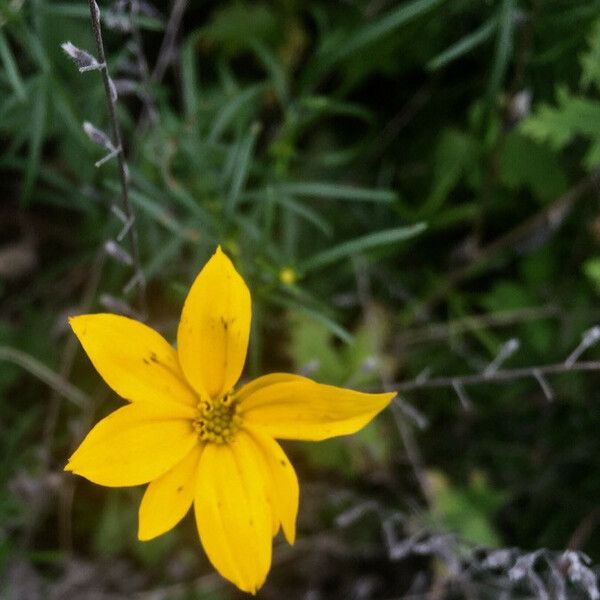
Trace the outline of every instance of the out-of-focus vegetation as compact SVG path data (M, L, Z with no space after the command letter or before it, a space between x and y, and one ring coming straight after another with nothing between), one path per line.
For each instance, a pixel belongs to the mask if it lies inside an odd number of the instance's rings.
M375 389L418 377L480 373L510 338L521 342L506 368L562 363L600 317L600 216L598 196L600 157L600 2L596 0L415 0L400 2L382 0L174 1L184 12L172 52L165 53L171 3L141 4L132 18L128 2L100 3L110 68L120 95L118 115L126 145L142 266L148 283L148 321L172 340L182 301L193 278L219 242L238 265L253 293L253 330L247 375L292 368L328 383ZM136 512L141 491L101 489L62 472L66 457L97 417L118 406L68 332L66 317L81 311L138 310L134 293L123 292L132 268L102 250L123 228L112 207L118 206L119 186L115 161L93 167L103 152L82 131L84 120L109 131L104 93L98 72L80 74L59 46L66 41L94 53L86 2L0 0L0 458L0 582L8 598L235 598L237 594L213 574L196 539L192 518L153 543L136 541ZM444 597L594 597L590 571L577 582L575 559L526 554L539 549L584 551L600 564L600 373L590 372L547 377L553 400L534 377L467 387L463 387L408 393L360 436L313 445L287 444L302 481L298 542L294 549L276 548L274 566L261 598L392 598L436 592ZM599 356L592 346L584 357Z

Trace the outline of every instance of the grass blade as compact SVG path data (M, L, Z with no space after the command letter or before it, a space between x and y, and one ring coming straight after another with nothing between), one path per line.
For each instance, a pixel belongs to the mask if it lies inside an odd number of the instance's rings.
M251 160L254 148L260 129L259 124L254 124L246 137L242 142L236 154L233 164L232 177L228 195L226 200L225 213L230 217L234 212L241 193L246 183L248 177Z
M480 27L471 33L467 35L429 61L427 68L432 71L437 70L456 60L471 51L491 38L495 31L498 25L498 19L494 18L489 20Z
M346 43L338 45L329 55L321 57L319 71L323 73L337 63L364 49L381 38L391 33L405 24L429 11L445 0L414 0L408 4L404 3L397 8L388 12L377 20L359 29L357 34L350 37Z
M265 89L265 85L262 83L250 87L243 91L234 95L232 99L226 102L216 117L212 128L207 139L210 143L214 143L232 122L240 111L248 104L256 100Z
M320 253L314 255L301 265L301 270L306 272L327 266L350 255L365 251L379 246L383 246L395 243L409 239L424 231L426 226L423 222L412 226L390 229L381 231L348 241Z
M48 81L48 75L42 74L39 80L31 118L29 133L29 154L25 171L22 192L22 203L27 204L31 197L40 168L43 142L45 137L47 113Z
M384 203L390 203L397 200L397 195L394 191L354 187L354 186L316 182L291 182L278 185L276 190L283 194L308 197L317 197L323 199Z
M322 313L306 307L298 303L293 300L273 293L269 298L270 301L287 309L293 311L303 314L313 319L324 326L329 332L341 340L349 344L353 343L353 336L345 329L333 320Z
M0 346L0 361L6 361L17 365L25 370L63 396L72 403L81 408L89 405L91 401L89 397L83 392L61 377L38 360L30 355L16 349L6 346Z
M5 71L8 79L19 100L24 101L26 98L25 88L12 52L2 31L0 29L0 57L4 65Z

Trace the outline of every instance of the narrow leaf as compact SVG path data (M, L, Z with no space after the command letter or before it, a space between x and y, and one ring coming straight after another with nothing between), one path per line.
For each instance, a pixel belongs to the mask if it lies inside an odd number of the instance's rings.
M498 19L494 18L489 20L481 26L455 43L435 57L427 64L427 68L434 71L439 69L468 53L491 38L497 27L498 23Z
M324 199L333 199L338 200L389 203L397 200L397 195L394 191L363 188L345 185L317 182L292 182L282 184L277 186L277 191L282 193L296 196L317 197Z
M350 255L365 251L372 248L391 244L406 240L415 236L425 230L426 224L420 223L412 226L396 228L381 231L348 241L320 253L314 255L306 261L304 263L300 269L306 272L317 269L329 265Z
M17 96L22 101L26 99L26 94L22 79L19 72L18 67L11 50L2 31L0 29L0 57L4 65L7 77Z

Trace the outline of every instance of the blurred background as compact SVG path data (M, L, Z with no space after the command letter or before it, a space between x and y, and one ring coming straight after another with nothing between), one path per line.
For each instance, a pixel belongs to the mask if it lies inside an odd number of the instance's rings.
M121 404L85 358L67 324L67 315L106 310L143 318L172 341L185 293L218 243L233 259L253 293L253 329L246 376L282 369L304 373L322 382L364 389L399 389L400 399L359 435L315 444L285 443L302 483L298 540L293 548L276 538L273 567L260 599L599 598L595 565L600 563L600 373L579 370L578 361L600 360L595 326L600 320L600 0L342 0L100 1L103 34L129 170L129 197L136 216L139 268L124 225L117 160L101 161L111 150L111 131L102 79L89 57L60 49L65 41L97 57L86 1L0 0L0 598L24 600L51 599L228 600L244 596L216 575L202 552L191 515L173 531L150 543L136 541L139 489L105 489L62 472L67 457L95 421ZM140 303L140 269L146 281L147 307Z

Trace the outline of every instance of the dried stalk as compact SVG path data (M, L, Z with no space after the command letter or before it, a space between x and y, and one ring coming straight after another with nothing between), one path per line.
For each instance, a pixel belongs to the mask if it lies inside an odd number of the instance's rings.
M541 376L562 374L575 372L594 371L600 371L600 361L586 361L572 364L559 363L535 367L528 367L495 371L489 374L481 373L463 376L446 376L422 380L416 379L411 381L392 384L392 388L402 393L420 390L426 390L446 388L452 388L485 383L511 381L532 378L536 379Z
M97 58L101 65L101 70L112 133L113 143L116 153L121 189L121 199L124 214L131 225L127 233L129 239L131 254L135 271L135 277L137 285L139 306L141 314L145 317L147 313L146 286L139 255L138 240L138 234L133 211L129 198L128 168L125 159L121 134L116 115L116 102L111 89L111 82L105 54L100 19L100 12L95 0L88 0L93 31L97 49Z

